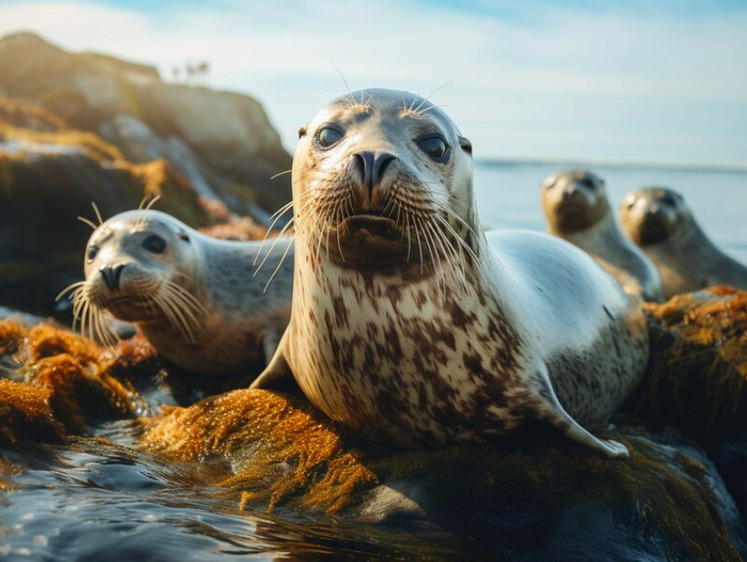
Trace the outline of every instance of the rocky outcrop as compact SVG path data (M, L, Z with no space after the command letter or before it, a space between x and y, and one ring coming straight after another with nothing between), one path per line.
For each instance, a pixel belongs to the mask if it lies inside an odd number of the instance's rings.
M91 228L75 219L79 215L96 223L97 219L90 205L93 201L106 217L125 210L136 208L145 195L161 195L160 208L195 226L207 225L211 216L188 180L165 159L139 164L128 163L116 147L103 141L96 134L70 129L42 131L0 124L0 304L45 316L55 313L55 295L69 283L81 278L83 254Z
M631 448L632 458L614 462L553 435L523 440L521 448L455 448L439 451L397 452L374 446L333 423L303 401L262 391L242 390L207 399L188 408L174 408L155 418L143 419L146 429L142 443L180 462L219 457L227 460L232 468L215 482L239 500L243 509L289 509L304 513L318 511L369 523L392 524L404 531L427 528L441 538L456 536L468 555L482 560L509 557L513 559L667 559L739 559L734 544L747 554L743 523L717 472L703 454L673 435L654 436L632 428L619 429L615 436Z
M92 53L69 53L30 33L19 33L0 38L0 89L5 95L31 103L64 119L71 127L100 134L121 148L125 155L135 163L155 158L165 158L189 178L189 171L181 168L191 158L211 188L236 214L247 214L246 205L253 202L271 213L290 199L290 178L283 176L272 182L273 175L290 168L290 157L280 144L280 140L259 103L245 95L163 82L154 68ZM153 143L142 147L142 159L138 158L138 145L144 133Z
M676 296L664 304L645 304L651 337L651 355L646 377L628 402L628 407L651 427L673 427L699 443L715 462L744 515L747 515L747 291L722 286Z
M64 330L43 323L32 328L10 320L0 321L0 372L4 375L0 380L0 446L15 449L36 443L62 443L68 436L84 434L88 423L94 420L132 417L143 402L129 384L120 382L113 374L117 370L118 362L93 343Z
M53 299L69 283L81 279L83 254L91 228L75 218L81 215L96 223L98 219L90 203L95 203L105 218L137 207L145 197L160 196L157 208L173 215L195 228L213 226L217 236L262 238L266 231L250 218L235 216L222 201L230 200L250 211L258 207L252 201L241 201L235 193L221 197L206 180L199 160L184 143L173 137L167 142L156 137L146 125L126 116L117 117L111 123L120 133L126 129L128 142L121 141L122 149L91 132L70 128L66 121L48 111L14 100L0 97L0 304L44 316L52 315L69 320L65 309L60 309Z
M629 445L633 456L626 460L610 460L548 432L527 436L506 448L466 447L434 451L395 451L375 444L327 419L302 398L252 390L238 390L206 399L189 407L165 407L161 414L139 418L139 428L131 423L110 425L106 436L128 445L116 446L99 436L82 439L93 425L150 411L145 401L163 402L165 388L154 384L158 367L151 348L139 338L107 351L80 337L45 324L31 328L9 321L0 321L0 421L0 491L14 493L14 503L22 502L25 491L14 483L32 465L39 471L60 469L34 460L55 443L58 451L72 447L125 459L135 472L150 471L158 457L157 480L179 483L182 500L205 495L207 490L244 510L261 514L271 509L276 517L325 517L375 529L397 528L397 534L441 547L456 547L453 558L568 559L606 557L617 559L735 559L746 551L744 526L716 471L702 452L670 432L653 435L636 428L619 428L613 436ZM75 479L58 481L51 495L75 485ZM336 523L336 541L346 541L347 528ZM135 496L118 500L132 506ZM139 497L144 491L137 487L131 492Z

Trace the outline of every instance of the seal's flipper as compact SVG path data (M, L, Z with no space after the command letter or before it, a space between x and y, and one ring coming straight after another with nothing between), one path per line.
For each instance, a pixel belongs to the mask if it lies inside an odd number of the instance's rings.
M589 447L611 458L626 458L630 456L628 448L622 443L612 440L601 439L596 437L576 422L565 410L558 400L548 376L546 368L543 367L532 382L538 383L542 386L540 393L541 398L534 404L534 408L539 418L546 420L561 431L569 438L578 443Z
M287 335L287 331L283 335L271 360L265 369L249 387L251 389L278 390L288 391L298 388L289 365L286 359L284 351L286 346L284 344Z

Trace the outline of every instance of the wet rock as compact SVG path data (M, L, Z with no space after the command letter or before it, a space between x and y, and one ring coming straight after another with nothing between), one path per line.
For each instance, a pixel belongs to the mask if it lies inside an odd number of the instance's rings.
M701 291L680 295L663 304L646 304L651 340L650 363L642 383L629 401L628 407L651 427L674 427L704 447L721 471L743 514L747 513L747 366L747 292L729 287L715 287Z
M112 121L125 114L145 125L168 145L174 139L184 144L175 148L178 160L186 153L185 147L198 156L202 166L211 171L208 175L223 176L233 185L237 201L253 201L272 212L290 199L290 182L288 176L270 181L271 176L290 168L291 158L283 148L261 105L249 96L163 82L154 68L94 53L69 53L50 44L32 33L16 33L0 39L0 87L6 96L22 99L58 115L73 127L97 133L110 127ZM127 136L120 135L123 151L132 154ZM233 211L243 215L244 209L237 207Z
M128 382L120 380L113 375L120 363L111 354L93 343L72 333L48 324L40 324L32 328L9 320L0 320L0 446L16 448L36 443L60 443L70 435L86 434L89 421L132 417L143 407L143 401Z
M606 557L617 559L739 559L735 544L745 553L744 526L717 473L700 452L683 452L682 443L628 428L614 435L631 447L631 459L612 461L555 436L523 440L521 449L467 448L410 452L384 451L323 417L302 400L261 391L240 390L207 399L188 408L169 408L159 416L141 420L145 429L141 442L146 448L182 462L220 458L226 463L225 473L216 475L216 484L238 500L242 508L322 512L366 522L393 525L402 530L438 530L463 542L469 554L478 558L508 556L520 559L560 559Z
M146 194L161 195L160 208L195 226L202 226L210 221L208 210L185 177L163 159L141 164L133 164L123 159L118 149L91 133L67 129L51 131L37 131L0 124L0 304L44 316L57 313L54 298L66 285L82 277L82 254L91 231L90 227L76 220L76 216L84 216L94 223L99 222L90 205L95 201L105 216L137 207Z
M411 537L409 544L432 544L438 553L454 548L455 556L481 559L507 557L520 560L601 558L618 559L736 559L747 554L744 522L715 467L698 446L669 430L653 432L624 426L604 434L624 442L631 450L630 460L609 460L538 427L513 436L502 448L464 447L433 451L396 451L377 445L326 418L300 396L285 396L265 391L239 390L207 398L189 407L176 407L173 388L163 384L164 372L154 349L140 336L119 343L116 348L104 349L72 333L44 324L32 328L6 320L0 324L0 489L12 491L17 472L25 470L17 455L32 443L86 443L102 451L114 445L98 437L74 441L71 436L89 433L93 424L152 411L165 404L162 413L138 418L137 426L110 426L105 436L132 444L118 453L144 468L157 459L159 473L178 480L185 470L200 474L200 492L255 514L270 510L273 517L286 520L333 520L342 538L360 533L386 542L388 533ZM704 296L706 303L713 297L734 305L734 293ZM724 316L715 324L725 331Z
M44 318L12 309L7 307L0 306L0 320L9 320L27 327L33 327L45 321Z

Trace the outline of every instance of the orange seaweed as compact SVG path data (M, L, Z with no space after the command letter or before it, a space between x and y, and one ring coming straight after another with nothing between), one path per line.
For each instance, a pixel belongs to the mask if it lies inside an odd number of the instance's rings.
M267 501L269 511L281 502L300 497L300 503L332 512L339 510L350 501L352 490L376 482L376 476L360 463L360 453L344 445L347 432L316 411L307 402L260 390L237 390L222 395L208 398L188 408L165 408L162 414L151 419L141 419L146 431L141 440L144 446L167 454L176 460L193 461L221 455L238 468L235 473L221 482L223 486L242 489L241 505L260 500Z

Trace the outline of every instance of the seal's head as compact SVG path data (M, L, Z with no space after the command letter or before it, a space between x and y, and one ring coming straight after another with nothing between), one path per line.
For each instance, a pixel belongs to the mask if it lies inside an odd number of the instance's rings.
M167 322L182 332L187 341L194 341L194 332L204 308L192 294L197 255L192 239L196 232L167 214L151 210L136 210L119 214L102 223L90 236L86 249L84 265L86 280L70 287L75 289L71 294L76 317L80 318L83 330L111 344L101 314L105 309L118 319L131 322Z
M682 196L673 190L661 187L650 187L632 191L625 196L620 206L620 221L623 229L630 238L639 246L649 246L664 242L691 223L692 219L690 212Z
M432 259L441 244L446 245L450 236L463 238L465 230L477 230L473 199L471 146L444 112L425 99L407 92L372 88L337 98L320 110L310 123L299 131L300 138L293 160L294 210L297 242L307 240L317 248L325 247L334 263L360 268L380 268L409 262L411 254L421 261Z
M541 189L541 197L543 207L550 231L562 235L567 235L586 230L594 225L609 213L609 207L604 182L601 178L589 172L581 170L559 172L551 175L542 182Z

